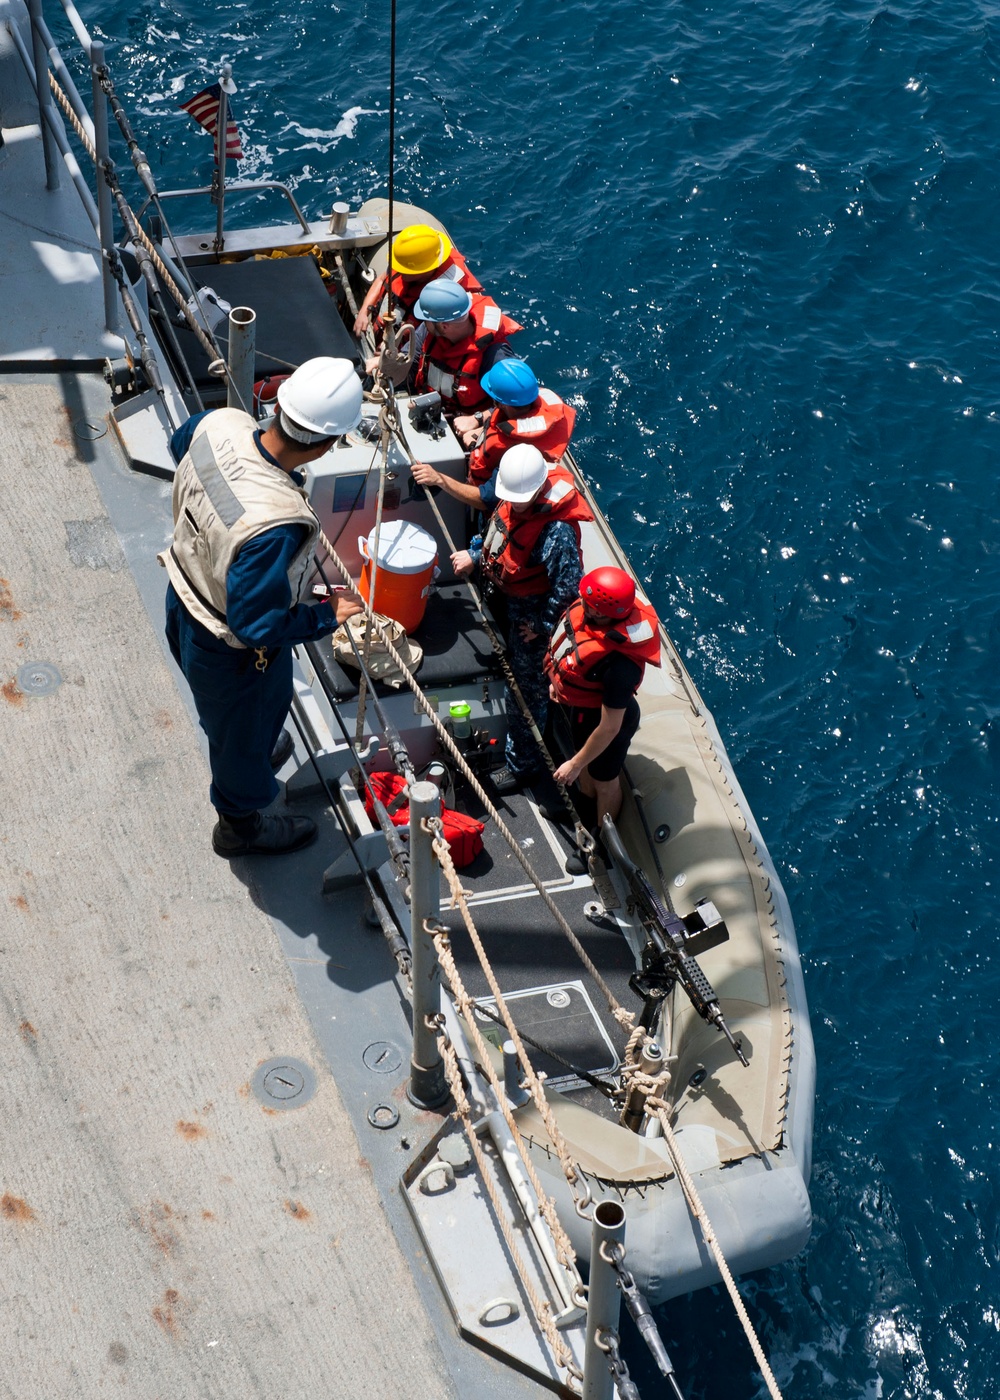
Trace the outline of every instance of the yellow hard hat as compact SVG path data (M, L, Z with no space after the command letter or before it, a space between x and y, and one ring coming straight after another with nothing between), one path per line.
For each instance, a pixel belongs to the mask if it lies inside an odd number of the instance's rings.
M447 235L424 224L414 224L403 229L393 241L391 259L392 268L405 276L419 276L430 272L441 266L449 256L453 246Z

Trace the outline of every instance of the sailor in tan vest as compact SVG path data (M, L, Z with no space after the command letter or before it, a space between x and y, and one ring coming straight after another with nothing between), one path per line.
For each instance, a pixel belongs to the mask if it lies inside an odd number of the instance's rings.
M277 416L264 429L246 412L224 408L195 416L175 433L170 446L179 462L173 489L174 532L171 547L159 558L167 570L166 629L171 651L189 683L209 745L212 780L209 797L219 816L212 845L219 855L274 854L298 849L316 838L316 825L306 817L263 813L279 793L271 761L292 700L292 645L326 635L362 607L356 594L346 591L316 605L304 601L320 525L307 499L299 469L324 454L361 417L362 385L349 360L320 357L306 362L279 387Z

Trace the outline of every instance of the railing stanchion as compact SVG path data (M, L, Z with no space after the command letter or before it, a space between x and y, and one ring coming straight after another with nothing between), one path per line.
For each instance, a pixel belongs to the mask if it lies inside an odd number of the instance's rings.
M440 908L440 870L434 855L431 834L423 829L424 819L441 815L440 790L433 782L414 782L409 788L410 872L413 1044L408 1095L411 1101L422 1108L437 1108L447 1100L449 1092L435 1032L427 1025L427 1017L439 1015L441 1005L440 971L432 937L425 926L437 925Z
M228 363L229 371L227 393L227 406L254 414L253 398L254 392L256 311L247 307L235 307L230 311L228 323Z
M597 1343L605 1333L618 1333L621 1297L614 1268L601 1252L602 1245L623 1242L625 1233L626 1219L625 1211L616 1201L604 1200L594 1209L586 1329L586 1344L584 1364L583 1400L614 1400L614 1383L607 1352Z
M50 191L60 187L58 152L50 126L54 116L48 78L48 58L40 27L42 20L42 0L29 0L29 9L31 24L32 50L35 74L35 83L46 173L46 186Z
M110 260L114 253L114 233L111 190L106 177L110 164L107 100L101 80L105 71L105 49L103 41L93 40L90 48L93 100L94 141L96 157L96 176L105 320L106 330L114 335L118 329L118 311L115 280L111 270Z

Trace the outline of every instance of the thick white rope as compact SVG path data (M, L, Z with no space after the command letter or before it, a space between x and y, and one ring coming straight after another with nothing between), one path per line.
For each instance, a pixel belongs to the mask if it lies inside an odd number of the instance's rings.
M557 1366L580 1382L583 1378L568 1346L556 1327L551 1303L538 1295L523 1259L505 1203L501 1199L471 1118L471 1109L465 1091L455 1049L446 1033L439 1028L438 1044L443 1060L445 1072L463 1128L479 1168L480 1178L490 1198L496 1219L517 1272L521 1285L550 1348Z
M669 1120L669 1106L659 1097L652 1095L646 1101L646 1107L657 1115L675 1172L683 1190L692 1214L697 1220L706 1243L711 1251L766 1384L772 1400L782 1400L782 1395L717 1238L694 1182L684 1160Z
M506 1029L515 1046L530 1094L554 1148L579 1213L584 1217L593 1199L585 1182L581 1190L579 1170L570 1153L545 1094L542 1078L534 1069L506 1003L470 912L444 837L440 817L425 821L425 827L433 837L434 849L468 933ZM436 930L434 938L439 958L457 1003L468 1023L483 1069L504 1109L509 1126L521 1152L541 1209L565 1262L575 1262L575 1252L557 1217L554 1206L544 1194L527 1156L516 1121L506 1106L506 1097L492 1064L486 1044L474 1017L475 1003L463 984L448 941L441 930Z

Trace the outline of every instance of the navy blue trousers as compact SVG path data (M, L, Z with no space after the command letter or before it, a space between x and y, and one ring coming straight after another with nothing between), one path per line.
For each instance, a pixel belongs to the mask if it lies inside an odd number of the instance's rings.
M507 600L508 630L507 658L528 708L540 731L544 734L549 702L549 682L542 666L548 647L548 636L541 632L541 616L547 596L538 597L512 597ZM520 778L526 778L544 768L544 759L509 685L504 692L507 721L505 760L511 771ZM519 624L523 621L540 634L533 642L526 642L521 638Z
M256 652L230 648L190 616L172 587L168 586L166 598L166 634L172 655L189 683L200 722L208 738L211 773L210 801L218 811L237 817L268 807L281 790L270 766L270 755L286 719L292 699L292 657L290 648L269 651L266 672L255 670Z

